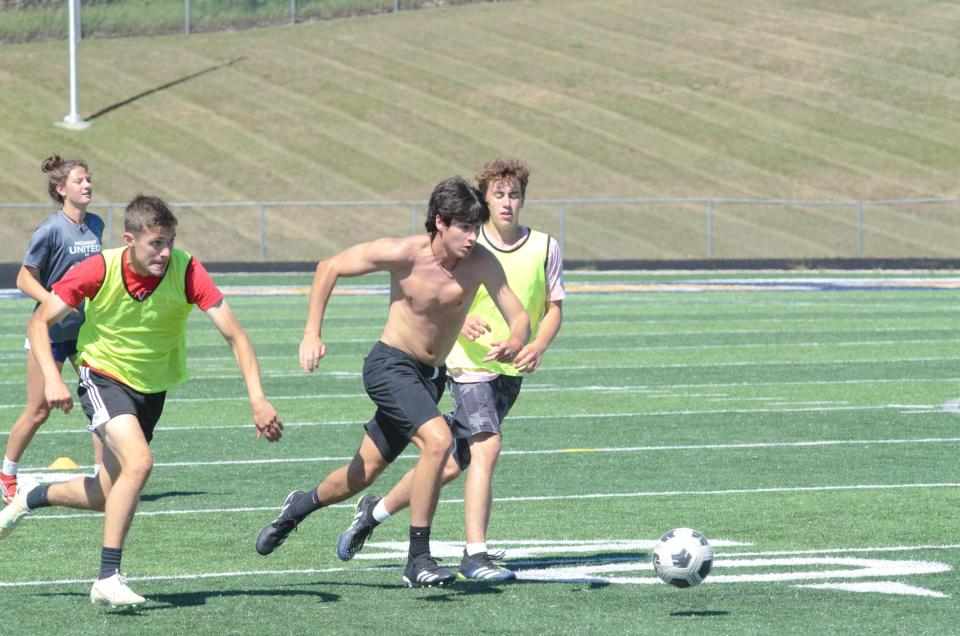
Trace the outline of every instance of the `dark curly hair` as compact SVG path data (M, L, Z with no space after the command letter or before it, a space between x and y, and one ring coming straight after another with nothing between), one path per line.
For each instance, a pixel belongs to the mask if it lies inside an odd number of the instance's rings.
M454 222L462 222L472 224L484 224L489 218L489 210L481 192L461 177L455 176L441 182L434 188L429 201L425 226L431 237L437 233L436 218L438 214L442 223L447 226Z

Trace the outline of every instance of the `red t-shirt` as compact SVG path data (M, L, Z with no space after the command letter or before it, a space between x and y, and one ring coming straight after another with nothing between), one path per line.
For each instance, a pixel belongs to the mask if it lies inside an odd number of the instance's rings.
M77 308L85 298L94 298L105 280L105 261L102 255L86 259L68 271L53 287L53 291L64 303ZM224 297L198 259L192 257L186 270L185 283L186 298L189 303L197 305L201 311L205 311L217 304ZM162 281L162 277L148 275L143 277L132 270L125 251L123 261L123 279L127 289L134 298L141 301L145 300Z

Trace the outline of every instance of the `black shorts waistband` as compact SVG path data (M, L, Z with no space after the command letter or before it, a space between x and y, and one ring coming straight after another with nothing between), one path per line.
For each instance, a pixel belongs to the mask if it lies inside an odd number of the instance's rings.
M373 347L371 353L376 352L381 354L406 360L416 365L424 377L430 380L434 380L444 376L446 372L446 365L436 366L430 365L423 362L406 352L381 341L377 341Z

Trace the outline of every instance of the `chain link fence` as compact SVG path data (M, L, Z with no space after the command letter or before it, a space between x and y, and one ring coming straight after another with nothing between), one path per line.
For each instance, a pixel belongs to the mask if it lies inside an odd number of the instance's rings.
M76 13L81 38L92 37L142 36L162 34L206 32L363 15L415 10L443 5L470 4L489 0L80 0L80 11ZM62 39L67 37L69 26L69 0L0 0L0 42L21 42L42 39Z
M522 221L557 237L565 259L578 262L779 259L957 259L960 240L960 199L844 200L778 200L723 198L600 198L527 200ZM179 218L178 244L209 262L299 262L323 259L353 244L383 236L401 236L423 232L426 212L425 201L396 200L392 201L321 201L189 202L172 204ZM51 212L49 203L0 203L5 244L16 247L0 254L0 263L18 263L36 224ZM108 223L103 242L108 247L122 245L124 203L99 203L90 207Z

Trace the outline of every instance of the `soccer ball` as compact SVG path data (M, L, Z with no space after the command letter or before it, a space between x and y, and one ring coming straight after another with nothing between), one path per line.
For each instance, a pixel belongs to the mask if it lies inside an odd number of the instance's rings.
M654 546L653 555L653 563L657 576L663 581L676 587L687 588L700 584L712 569L713 551L704 535L690 528L676 528L663 535Z

